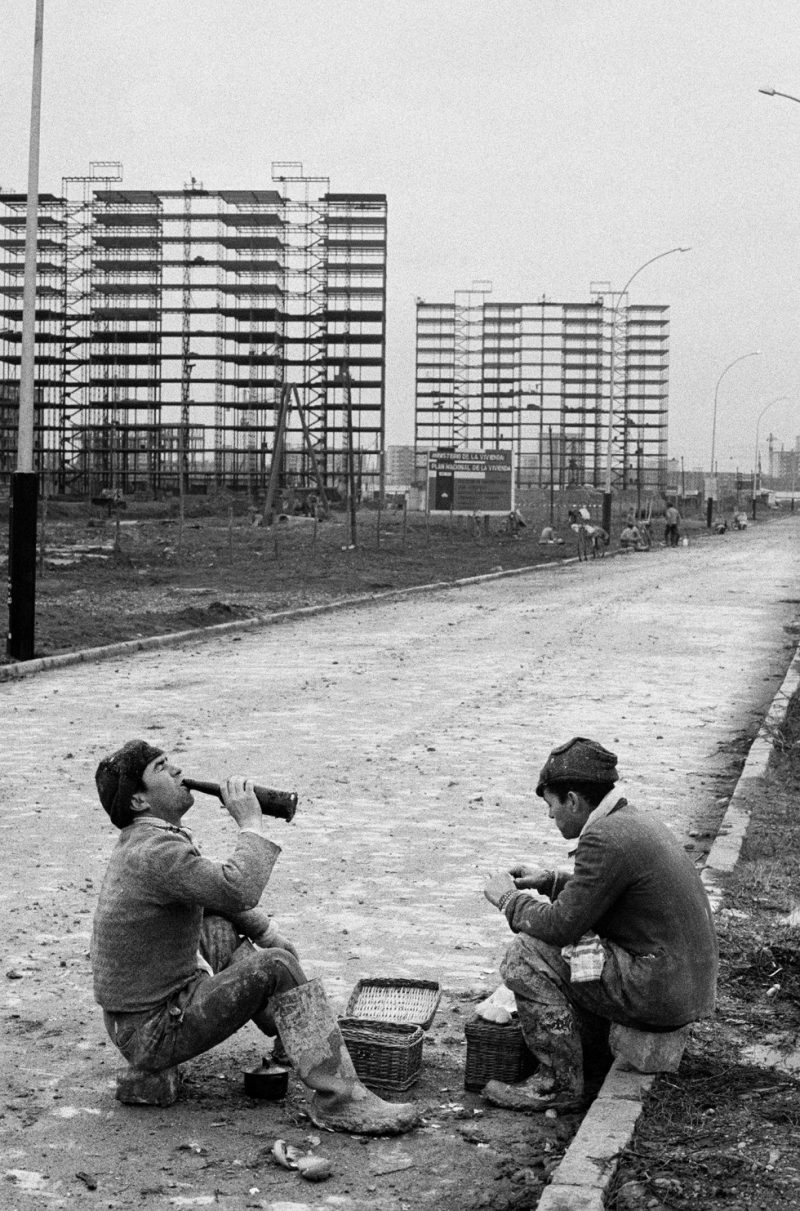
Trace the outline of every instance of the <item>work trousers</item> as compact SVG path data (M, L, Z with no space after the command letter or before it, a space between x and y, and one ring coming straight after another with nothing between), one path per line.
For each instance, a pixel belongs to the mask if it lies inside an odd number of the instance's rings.
M256 949L250 941L239 936L231 923L222 917L210 915L204 919L199 952L214 974L201 969L173 996L153 1009L132 1013L104 1013L104 1021L111 1040L130 1064L143 1070L155 1072L172 1067L208 1050L233 1034L251 1019L265 1034L274 1035L276 1031L269 1009L270 999L307 981L296 957L283 949Z
M590 1084L601 1078L612 1061L607 1039L611 1021L635 1025L633 1019L626 1013L616 965L609 953L600 980L575 983L570 981L570 964L561 956L560 948L520 933L508 949L500 970L507 987L514 992L520 1024L527 1047L545 1067L552 1069L558 1085L576 1090L581 1087L584 1075Z

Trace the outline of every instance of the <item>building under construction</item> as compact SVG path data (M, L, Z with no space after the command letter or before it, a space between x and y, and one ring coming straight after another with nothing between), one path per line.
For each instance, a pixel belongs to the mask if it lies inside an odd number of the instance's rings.
M517 459L517 483L523 487L604 486L608 459L608 425L612 378L614 396L611 461L613 490L632 488L660 492L666 485L667 448L669 308L661 305L633 305L606 283L592 283L588 303L558 303L545 299L529 303L492 302L490 282L476 282L447 303L417 302L415 443L418 450L443 446L465 449L512 448Z
M381 488L385 407L386 197L380 194L330 193L328 178L305 176L301 163L273 163L271 189L208 190L195 180L176 190L126 190L119 163L92 163L90 176L63 179L61 195L39 194L37 256L35 435L36 465L48 492L86 497L108 489L147 496L179 489L204 492L213 485L258 494L275 459L280 460L281 488L315 486L317 472L329 491L342 487L353 467L361 492ZM27 197L23 194L0 193L0 478L7 483L16 459Z

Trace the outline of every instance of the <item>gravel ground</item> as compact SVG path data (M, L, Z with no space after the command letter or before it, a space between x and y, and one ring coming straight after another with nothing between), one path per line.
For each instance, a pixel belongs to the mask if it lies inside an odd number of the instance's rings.
M550 745L574 733L595 734L617 750L630 797L665 816L700 863L741 762L796 647L799 556L796 520L787 519L683 550L549 568L537 573L218 638L210 634L168 650L57 670L0 686L9 759L1 773L2 905L9 922L5 953L3 1064L11 1082L0 1107L4 1181L0 1205L17 1209L66 1206L78 1196L111 1208L217 1205L281 1208L287 1204L395 1211L421 1205L450 1209L534 1207L547 1174L576 1127L574 1119L523 1119L486 1108L463 1088L463 1021L494 984L507 935L480 893L485 871L533 852L563 863L566 848L531 798L531 780ZM115 1062L91 998L88 944L93 906L113 838L91 791L98 756L135 733L147 735L178 755L187 774L212 777L238 769L301 794L295 824L270 826L284 851L265 900L299 944L309 973L321 975L338 1011L358 979L372 974L437 978L445 991L414 1095L425 1108L426 1129L396 1142L319 1138L304 1118L300 1087L277 1109L248 1102L240 1091L241 1070L260 1060L260 1039L251 1027L187 1069L189 1096L169 1111L123 1109L111 1096ZM311 1188L267 1161L268 1148L277 1135L334 1159L334 1178ZM192 814L207 853L225 854L231 835L218 809L207 799Z

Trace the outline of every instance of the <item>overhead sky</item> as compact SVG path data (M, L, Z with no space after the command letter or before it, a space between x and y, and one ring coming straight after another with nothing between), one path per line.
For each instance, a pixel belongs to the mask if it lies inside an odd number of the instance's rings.
M386 192L389 204L388 441L413 438L415 297L444 302L477 279L489 279L497 301L586 300L593 280L619 290L642 263L677 244L692 247L645 269L631 286L630 302L669 304L671 311L670 453L690 467L709 464L714 396L718 385L717 460L719 471L753 466L758 416L771 400L758 428L764 451L769 431L788 448L800 431L800 230L800 103L758 93L765 86L800 97L800 9L796 0L188 0L46 0L40 188L58 192L62 176L88 173L91 160L120 160L128 188L180 188L193 175L208 188L269 187L272 160L301 161L308 174L328 176L333 191ZM7 0L0 11L0 186L26 190L34 0ZM758 349L764 355L744 360L719 379L731 360Z

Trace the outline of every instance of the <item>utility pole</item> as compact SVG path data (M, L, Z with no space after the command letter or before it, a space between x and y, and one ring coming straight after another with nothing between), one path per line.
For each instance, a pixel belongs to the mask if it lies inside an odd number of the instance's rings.
M189 433L191 377L194 366L191 356L191 196L201 185L192 175L189 185L184 184L183 213L183 271L181 315L181 403L180 426L180 460L179 471L181 500L189 488Z
M355 458L352 407L352 382L348 367L344 366L342 372L344 383L348 454L348 495L350 522L350 544L353 548L357 547L356 487L355 480Z
M38 483L33 457L35 401L36 278L37 262L40 131L44 0L36 0L30 127L23 298L23 318L19 400L17 467L11 478L9 530L9 596L7 653L12 659L27 660L34 656L36 540Z

